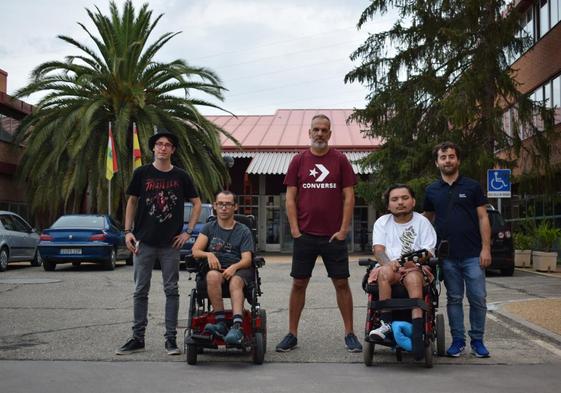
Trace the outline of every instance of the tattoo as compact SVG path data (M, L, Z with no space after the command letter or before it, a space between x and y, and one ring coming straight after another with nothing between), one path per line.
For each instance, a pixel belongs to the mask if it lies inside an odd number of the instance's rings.
M385 265L390 262L391 262L388 256L386 254L384 249L383 251L381 251L375 252L375 257L379 264L380 263L381 265Z

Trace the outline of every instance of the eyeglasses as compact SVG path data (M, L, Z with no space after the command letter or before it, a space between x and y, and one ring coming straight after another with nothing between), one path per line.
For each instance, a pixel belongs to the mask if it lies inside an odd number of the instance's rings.
M155 146L160 149L167 148L171 149L173 146L174 145L170 143L158 142L154 144L156 145Z
M236 203L229 202L219 202L215 203L216 208L221 209L227 208L231 208L236 205L234 204Z

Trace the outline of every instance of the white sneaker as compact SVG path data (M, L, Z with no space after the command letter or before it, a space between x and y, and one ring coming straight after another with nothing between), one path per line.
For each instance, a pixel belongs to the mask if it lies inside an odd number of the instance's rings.
M369 338L372 340L379 339L385 340L386 339L386 335L391 332L391 324L388 324L381 320L381 324L378 328L371 330L369 334Z

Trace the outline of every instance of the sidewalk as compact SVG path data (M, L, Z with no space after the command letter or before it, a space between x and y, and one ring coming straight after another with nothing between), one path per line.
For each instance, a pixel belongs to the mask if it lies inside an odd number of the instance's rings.
M554 297L539 299L535 299L505 303L496 310L497 313L506 318L553 340L558 342L561 346L561 291L558 298ZM544 273L525 268L516 268L518 270L548 277L553 277L561 280L561 270L559 266L555 272Z

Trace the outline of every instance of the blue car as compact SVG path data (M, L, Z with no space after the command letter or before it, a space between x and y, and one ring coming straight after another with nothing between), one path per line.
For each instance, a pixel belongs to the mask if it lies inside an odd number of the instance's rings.
M181 261L185 261L186 257L191 255L191 251L192 247L196 240L202 228L207 221L209 217L213 215L213 209L212 204L203 203L200 216L198 221L193 229L193 232L190 238L184 245L180 251ZM187 230L188 223L190 218L193 207L191 203L187 202L184 206L184 222L183 231Z
M57 219L50 228L44 230L40 237L38 248L43 261L43 266L46 271L55 271L56 264L71 263L75 266L79 266L81 262L91 262L100 264L107 270L114 270L117 260L126 259L128 264L132 264L132 255L125 245L123 228L113 219L107 215L94 215L79 214L75 215L64 215Z

